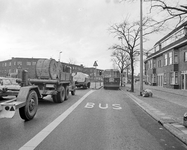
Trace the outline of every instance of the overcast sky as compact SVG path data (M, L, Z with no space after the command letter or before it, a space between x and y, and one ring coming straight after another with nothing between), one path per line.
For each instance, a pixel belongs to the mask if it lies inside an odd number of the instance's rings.
M59 59L59 54L62 50L61 57L61 61L68 63L72 61L79 65L82 64L87 67L92 67L95 60L98 62L98 68L103 69L112 68L111 56L111 50L107 49L118 41L114 37L108 30L111 25L122 22L126 19L137 21L139 18L139 3L134 2L118 3L117 0L0 0L0 61L10 59L13 57L18 57L53 58L57 60ZM153 44L147 44L151 47L160 39L152 38L151 43ZM161 34L160 38L165 34Z

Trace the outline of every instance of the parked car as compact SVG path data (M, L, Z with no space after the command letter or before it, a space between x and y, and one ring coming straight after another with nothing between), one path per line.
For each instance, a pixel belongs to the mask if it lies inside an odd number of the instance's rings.
M17 82L16 84L16 80L17 79L13 78L0 77L0 98L7 96L17 96L19 92L20 88L20 86Z

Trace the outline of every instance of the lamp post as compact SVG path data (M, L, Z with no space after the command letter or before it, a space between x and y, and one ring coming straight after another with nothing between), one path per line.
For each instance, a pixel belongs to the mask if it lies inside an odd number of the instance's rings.
M62 51L60 51L59 54L59 63L60 61Z
M142 9L142 0L140 0L140 94L142 97L143 87L143 38L142 23L142 18L143 14Z

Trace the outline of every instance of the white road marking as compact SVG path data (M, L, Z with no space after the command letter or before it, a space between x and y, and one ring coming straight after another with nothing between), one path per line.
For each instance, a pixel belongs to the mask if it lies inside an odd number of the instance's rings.
M90 103L90 102L86 104L85 107L86 108L93 108L95 104L94 103Z
M107 109L111 107L112 109L119 110L123 108L119 105L121 104L112 104L112 108L111 106L108 105L110 104L103 104L99 103L99 108L102 109ZM85 108L94 108L95 104L96 103L88 102L85 106ZM103 105L103 106L102 107L102 105ZM96 105L96 107L97 107L97 106Z
M121 104L112 104L113 108L114 109L119 110L123 108L119 105Z
M48 135L63 121L77 106L89 95L93 92L95 91L93 90L92 90L87 93L74 104L69 108L62 114L58 117L52 122L42 130L29 141L18 150L34 150Z
M102 108L101 103L99 103L99 108L103 109L107 109L108 108L108 104L105 104L107 105L103 107Z

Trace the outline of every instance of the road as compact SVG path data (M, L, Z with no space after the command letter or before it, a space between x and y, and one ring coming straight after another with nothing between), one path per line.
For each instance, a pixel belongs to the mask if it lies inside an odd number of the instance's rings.
M2 150L11 150L28 147L30 143L34 145L36 150L46 149L47 150L57 150L61 149L70 150L127 150L169 150L173 149L180 150L186 149L186 146L166 130L157 122L146 113L126 95L124 91L116 90L106 90L102 89L98 90L86 90L79 90L76 92L76 96L71 96L70 99L62 104L54 104L50 99L39 103L39 109L34 120L27 122L22 121L17 114L14 119L8 120L2 119L0 123L1 128L0 131L0 144ZM87 97L81 97L87 93Z
M44 98L47 100L41 101L39 103L39 107L36 115L34 119L30 121L26 122L25 122L20 118L19 113L20 112L16 112L16 114L13 119L1 119L0 122L0 149L3 150L16 150L23 146L23 145L39 132L49 124L56 118L65 111L79 99L88 91L84 90L77 90L76 96L74 96L70 95L69 100L59 104L55 104L50 97Z

